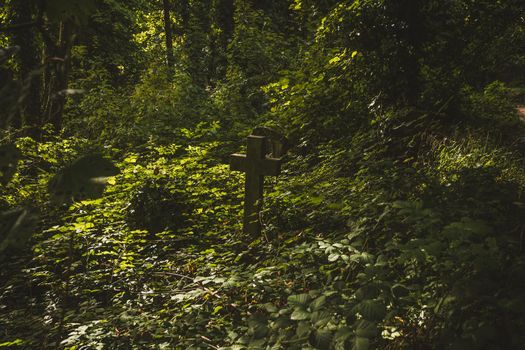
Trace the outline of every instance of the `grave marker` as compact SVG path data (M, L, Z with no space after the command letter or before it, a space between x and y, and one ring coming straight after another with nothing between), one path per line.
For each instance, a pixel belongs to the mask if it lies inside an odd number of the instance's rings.
M247 150L246 155L242 154L232 154L230 157L230 170L246 172L245 187L244 210L243 233L254 236L261 234L261 226L259 218L259 214L262 206L263 194L264 176L276 176L280 174L281 159L268 157L266 151L266 138L263 136L250 135L247 139Z

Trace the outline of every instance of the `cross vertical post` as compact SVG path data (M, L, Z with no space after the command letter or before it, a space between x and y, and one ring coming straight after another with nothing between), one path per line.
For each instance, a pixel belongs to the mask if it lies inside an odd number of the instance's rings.
M264 181L264 176L276 176L280 173L281 159L266 157L266 138L262 136L249 135L247 139L247 154L232 154L230 158L230 169L246 172L244 206L243 233L250 235L259 235L261 232L261 224L259 218L259 214L262 208Z

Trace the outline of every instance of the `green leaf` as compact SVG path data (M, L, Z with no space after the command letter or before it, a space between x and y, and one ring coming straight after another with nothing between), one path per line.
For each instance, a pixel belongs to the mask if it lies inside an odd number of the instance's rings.
M352 350L368 350L370 345L370 341L368 338L359 336L355 336L352 342Z
M16 172L17 166L19 161L21 157L21 153L15 145L10 144L0 146L0 184L6 185L13 177Z
M254 339L260 339L265 337L268 331L268 323L267 318L261 315L255 315L249 318L248 322L249 330L252 335Z
M325 295L321 295L321 296L317 298L310 304L310 308L312 311L316 311L322 307L326 304L326 297Z
M341 255L337 253L333 253L328 256L328 261L330 262L334 262L338 260L340 256Z
M325 311L314 311L311 316L311 320L315 325L317 327L321 327L325 325L332 320L334 316L331 312Z
M360 320L355 331L356 335L359 337L369 338L374 336L378 334L377 324L366 320Z
M262 305L266 311L270 313L274 313L278 311L278 308L272 303L266 303Z
M24 341L21 339L17 339L13 341L11 341L0 343L0 347L9 347L23 345Z
M308 294L299 294L297 295L292 295L288 297L288 303L292 306L299 307L306 307L308 302L311 300L311 296Z
M296 330L296 334L298 338L301 338L308 334L312 328L310 322L306 321L303 321L299 322Z
M335 335L335 341L338 342L343 342L347 339L353 334L353 330L349 327L343 327L339 329L338 330Z
M309 338L309 342L310 344L318 349L329 349L333 337L332 332L331 332L327 330L315 330L310 334Z
M249 344L248 345L248 349L262 349L266 348L264 346L266 342L266 339L254 339L256 340L251 340Z
M333 58L329 60L329 64L331 64L331 65L339 62L340 60L341 62L341 58L340 56L337 56L333 57Z
M379 296L380 292L380 290L378 286L374 284L369 284L359 288L356 292L355 295L358 300L373 299Z
M274 323L273 328L277 328L276 329L288 327L292 323L288 317L284 316L277 318Z
M383 302L376 300L365 300L360 303L358 309L359 313L363 316L364 319L371 321L377 321L382 320L386 313L386 307Z
M304 320L309 319L309 318L311 314L305 309L301 307L299 307L295 309L291 315L290 319L293 320Z

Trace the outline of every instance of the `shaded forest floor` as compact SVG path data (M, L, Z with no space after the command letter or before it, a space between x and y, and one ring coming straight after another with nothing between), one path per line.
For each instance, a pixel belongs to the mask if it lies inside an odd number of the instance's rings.
M111 178L103 197L60 208L48 200L46 183L55 171L91 148L87 140L75 138L57 139L39 143L24 138L17 143L25 156L19 173L12 182L9 200L28 204L42 202L44 223L31 248L4 261L1 274L0 327L3 347L65 349L252 349L267 348L300 349L434 348L436 343L446 346L514 348L521 334L525 269L522 253L523 235L525 167L518 151L481 133L438 135L429 134L415 147L411 136L397 138L395 142L378 142L366 132L348 139L327 142L314 148L295 148L284 166L282 177L267 181L263 236L251 238L241 234L242 176L223 164L225 146L220 140L204 139L189 146L150 144L139 152L112 150L121 174ZM500 333L515 332L502 342ZM465 328L474 322L483 326Z

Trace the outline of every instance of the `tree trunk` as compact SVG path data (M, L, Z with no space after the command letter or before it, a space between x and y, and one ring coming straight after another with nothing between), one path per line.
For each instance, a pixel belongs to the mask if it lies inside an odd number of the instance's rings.
M12 44L20 47L18 54L18 63L19 63L17 75L22 87L20 99L20 106L18 115L15 117L14 124L27 128L27 135L37 138L41 124L41 76L39 70L41 62L38 46L34 33L34 29L26 24L31 23L33 18L31 4L28 0L11 0L11 23L12 28L10 38Z
M211 61L213 65L210 70L212 74L216 74L218 79L223 79L226 75L228 62L227 57L228 46L233 36L234 28L234 0L219 0L217 6L217 19L216 17L217 25L221 31L216 44L212 43L215 51L212 55Z
M210 46L209 38L210 34L210 15L209 11L212 4L211 0L200 0L192 2L190 9L189 20L185 46L188 58L188 64L187 69L194 83L204 90L208 86L210 77L209 66L210 68L209 60L211 59L209 54Z
M47 36L45 51L46 55L45 80L45 114L47 121L53 125L56 131L60 131L62 124L64 106L66 102L71 59L70 55L74 40L73 25L72 21L64 21L60 23L58 40L55 42Z
M233 35L234 29L234 0L219 0L218 4L217 15L217 23L221 31L221 45L226 52L227 46Z
M419 101L421 90L420 71L420 67L418 59L421 57L423 45L427 34L424 22L422 10L423 6L419 0L390 0L389 4L393 13L393 17L397 23L403 23L404 27L399 34L405 44L403 54L401 59L405 82L406 84L404 94L404 98L409 105L416 106Z
M168 70L168 79L171 79L172 72L174 64L173 48L172 29L172 25L171 21L170 10L171 6L170 5L169 0L163 0L164 29L165 31L166 55Z
M176 8L178 13L180 17L181 27L180 33L181 35L187 33L188 29L190 12L189 9L189 1L187 0L178 0Z

